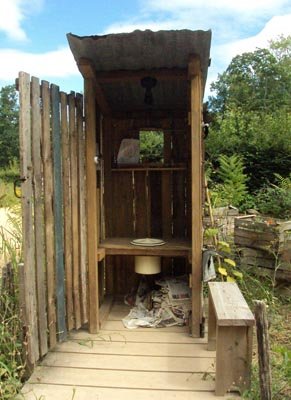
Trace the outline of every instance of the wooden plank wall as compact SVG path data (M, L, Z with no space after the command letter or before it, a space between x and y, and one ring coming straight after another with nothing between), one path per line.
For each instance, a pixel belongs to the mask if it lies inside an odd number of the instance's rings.
M20 105L20 153L21 175L24 180L22 187L22 198L24 261L23 301L26 346L28 362L32 365L59 341L65 340L68 331L79 327L87 321L87 254L85 217L86 213L85 192L85 140L83 124L83 95L72 93L68 95L59 91L58 86L44 82L21 71L18 82Z
M106 237L161 237L165 239L173 237L185 238L188 234L186 213L187 193L187 168L188 158L186 141L189 132L186 121L182 119L174 120L151 121L126 119L122 120L115 120L106 118L103 127L104 136L102 153L104 158L104 191L105 225ZM144 170L132 171L115 171L114 161L117 157L119 147L123 138L139 138L139 130L147 126L154 126L158 129L164 130L164 158L167 165L175 164L184 165L186 170L170 171L148 171ZM107 293L121 294L130 290L136 283L137 277L133 274L134 258L130 256L107 257L106 266L106 283ZM186 272L186 263L184 259L175 259L163 258L162 269L165 274L182 274Z

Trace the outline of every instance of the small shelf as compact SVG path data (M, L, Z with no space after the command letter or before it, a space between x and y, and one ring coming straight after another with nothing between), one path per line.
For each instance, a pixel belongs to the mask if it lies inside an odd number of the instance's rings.
M136 246L130 243L134 238L108 238L100 242L98 246L98 251L105 251L105 255L155 255L173 257L187 257L190 261L191 255L191 241L187 239L165 239L165 244L161 246L152 247Z
M114 172L133 171L182 171L186 170L186 165L184 164L168 165L156 164L158 165L150 164L136 164L132 165L125 165L113 167L111 170Z

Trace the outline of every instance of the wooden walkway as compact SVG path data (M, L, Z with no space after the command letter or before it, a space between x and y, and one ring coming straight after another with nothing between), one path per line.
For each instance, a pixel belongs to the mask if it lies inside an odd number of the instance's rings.
M120 304L114 304L111 312L100 333L92 336L85 331L78 331L71 333L69 341L60 344L44 358L22 390L25 400L139 400L158 400L162 398L166 400L202 400L215 399L214 390L214 352L206 351L206 339L192 339L187 333L185 328L177 327L158 329L146 329L128 330L123 327L121 320L130 310L127 306ZM234 394L224 397L228 399L240 398Z

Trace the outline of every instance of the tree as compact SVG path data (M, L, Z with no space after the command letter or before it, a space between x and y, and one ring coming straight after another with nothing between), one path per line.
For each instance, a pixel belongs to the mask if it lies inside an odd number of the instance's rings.
M19 147L18 124L18 120L19 110L17 93L14 85L9 85L1 88L0 93L0 167L6 167L16 159L18 159L19 155Z
M258 49L251 53L247 53L234 57L226 71L219 75L217 81L212 84L212 90L216 94L209 99L212 122L210 132L206 141L206 149L208 157L213 164L217 165L220 154L230 155L235 154L243 156L245 168L245 172L249 175L248 187L254 192L268 182L275 182L274 172L286 177L291 169L291 54L291 35L286 38L281 37L276 41L271 42L269 49Z

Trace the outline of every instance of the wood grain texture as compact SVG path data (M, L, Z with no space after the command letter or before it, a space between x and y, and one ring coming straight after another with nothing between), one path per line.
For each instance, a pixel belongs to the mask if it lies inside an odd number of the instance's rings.
M33 173L34 208L34 224L35 246L36 275L37 289L38 324L40 357L44 356L48 350L47 323L47 306L46 287L45 254L44 225L43 202L43 172L41 152L41 145L42 135L40 101L40 87L38 78L32 77L31 80L31 108L32 130L32 151Z
M68 101L67 94L63 92L60 93L61 103L61 124L62 146L63 185L63 196L64 218L64 258L65 266L66 288L66 317L68 329L69 330L73 329L75 325L73 299L73 274L72 243L72 206L71 183L70 138L68 123Z
M75 93L71 92L68 97L69 105L69 123L70 145L71 175L71 185L72 207L72 247L73 269L73 299L74 307L75 327L78 328L81 326L81 317L80 294L80 273L79 269L80 265L79 242L79 193L78 148L76 110Z
M207 351L205 339L192 338L184 332L184 327L172 327L159 329L118 330L114 331L100 330L99 334L90 334L84 330L72 331L68 342L58 344L55 350L49 353L42 362L22 391L25 399L32 399L31 394L46 396L46 400L54 400L71 393L77 399L95 399L100 395L102 399L157 399L156 395L162 396L166 399L201 400L214 398L214 377L215 361L214 354ZM115 301L111 312L127 311L128 307ZM231 393L231 398L240 398ZM179 337L184 342L179 344ZM179 329L173 333L173 328Z
M71 399L73 395L75 400L96 400L96 397L103 400L111 400L117 398L120 400L160 400L161 398L169 400L213 400L217 399L214 393L210 391L204 392L193 389L188 391L166 390L158 390L146 389L148 390L138 389L110 388L100 388L84 386L70 385L65 386L41 384L26 384L23 392L26 400L33 400L42 396L47 400L58 400ZM231 400L240 398L239 396L232 393L223 398Z
M62 189L63 185L62 180L62 153L61 139L60 116L60 95L58 86L51 84L51 123L52 135L53 159L54 199L53 205L54 211L54 227L55 249L55 262L56 268L55 272L56 286L57 316L57 328L58 340L65 340L67 328L66 329L65 292L64 254L63 235L63 196Z
M98 286L98 270L97 253L96 249L97 245L97 218L96 195L96 166L94 162L94 158L96 154L96 112L94 88L94 84L91 79L85 79L85 113L86 145L86 180L87 222L87 245L88 267L88 293L89 311L88 320L90 333L96 333L99 329L99 303L98 299L99 295Z
M88 321L88 293L87 270L87 236L86 213L86 160L85 137L85 133L83 119L83 95L76 93L76 109L78 152L78 176L79 180L78 184L79 190L79 237L80 271L80 290L81 312L81 323L83 324Z
M26 334L28 362L33 365L39 358L39 347L37 311L36 283L35 260L34 223L33 215L34 209L32 165L31 143L31 139L30 88L30 76L23 72L19 72L19 86L20 118L19 122L20 128L20 158L21 176L26 179L22 184L22 218L23 240L23 253L24 265L23 269L25 310L24 314Z
M202 233L202 184L201 180L202 174L202 159L201 155L202 149L201 141L202 111L202 91L201 87L202 83L200 59L194 56L189 63L189 75L191 79L191 155L192 197L192 281L192 335L196 337L200 336L200 327L202 320L201 287L202 261L202 246L203 242Z
M218 326L254 326L254 317L236 283L226 282L209 282L209 286L210 294L214 308Z
M55 262L54 215L53 204L54 196L53 171L52 140L50 126L50 94L49 83L45 81L41 81L41 92L43 109L42 110L42 146L43 168L44 192L44 203L45 227L44 225L45 233L46 265L47 302L48 331L49 333L49 347L52 348L56 345L56 315L55 292Z

